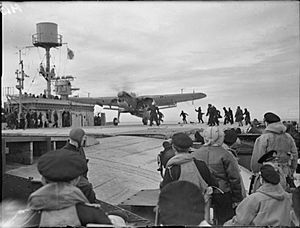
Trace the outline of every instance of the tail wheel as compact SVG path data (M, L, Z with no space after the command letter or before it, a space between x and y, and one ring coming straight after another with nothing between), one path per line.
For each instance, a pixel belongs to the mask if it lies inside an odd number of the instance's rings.
M116 127L118 124L119 123L118 118L115 117L113 120L113 123Z

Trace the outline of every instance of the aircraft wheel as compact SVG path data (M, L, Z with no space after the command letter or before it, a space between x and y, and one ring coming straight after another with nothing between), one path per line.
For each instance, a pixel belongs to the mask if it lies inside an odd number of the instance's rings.
M113 123L116 127L117 126L119 122L117 118L115 118L113 119Z
M147 125L148 121L147 118L143 118L142 121L144 125Z

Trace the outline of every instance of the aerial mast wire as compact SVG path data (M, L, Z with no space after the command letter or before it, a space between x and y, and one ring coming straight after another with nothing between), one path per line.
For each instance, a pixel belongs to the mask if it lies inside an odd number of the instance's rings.
M24 72L24 66L22 58L22 50L34 47L35 46L26 46L22 48L21 48L18 50L19 54L19 69L16 70L15 75L16 73L16 77L18 84L17 83L16 87L19 91L19 105L18 120L20 123L20 119L22 111L22 91L24 88L24 76L26 76L26 74Z

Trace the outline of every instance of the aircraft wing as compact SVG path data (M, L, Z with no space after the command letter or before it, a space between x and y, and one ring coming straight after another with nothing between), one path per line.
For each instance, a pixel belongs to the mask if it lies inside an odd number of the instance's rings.
M176 104L180 102L190 101L204 98L207 95L203 93L192 93L174 94L156 95L142 96L136 97L124 91L118 93L118 96L114 97L69 97L70 101L89 104L93 104L108 107L105 109L117 110L121 111L121 108L124 112L129 111L133 112L138 110L140 111L142 107L146 107L152 104L154 100L156 106L158 106L161 108L169 108L176 107ZM119 108L113 108L117 106Z
M181 94L173 94L157 95L141 96L138 98L143 99L152 99L154 100L156 105L159 106L170 106L175 105L180 102L190 101L205 98L206 96L206 94L202 93L185 93Z
M110 106L118 106L118 105L117 101L118 97L69 97L68 99L71 101L76 102L89 104L93 104L103 106L105 105Z

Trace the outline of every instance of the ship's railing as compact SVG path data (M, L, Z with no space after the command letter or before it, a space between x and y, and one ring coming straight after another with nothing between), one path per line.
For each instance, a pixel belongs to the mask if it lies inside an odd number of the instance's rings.
M55 42L42 42L38 39L41 37L42 33L36 33L38 34L33 34L32 37L32 42L35 46L39 46L39 44L44 45L60 46L62 46L62 36L63 35L57 34L57 41Z

